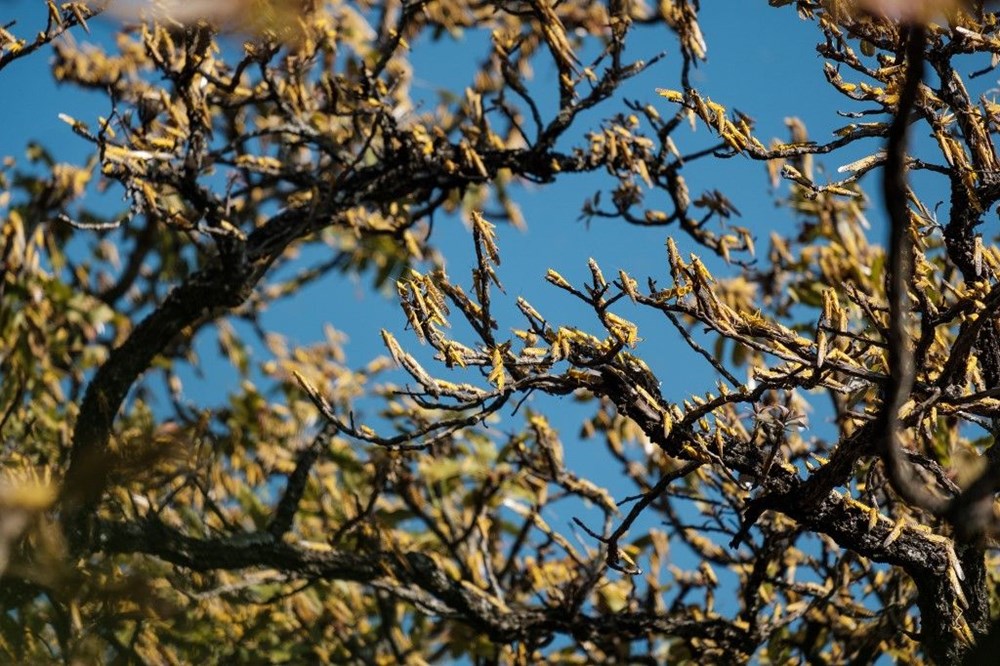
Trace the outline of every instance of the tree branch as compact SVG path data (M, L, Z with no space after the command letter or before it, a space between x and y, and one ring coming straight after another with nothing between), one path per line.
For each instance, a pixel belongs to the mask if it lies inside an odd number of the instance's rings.
M883 178L883 194L890 224L888 290L890 311L888 341L889 380L880 418L880 450L892 488L909 503L939 515L948 506L944 499L928 492L903 456L900 439L901 430L900 411L909 399L915 376L913 352L906 326L910 315L909 290L913 268L912 245L906 171L907 136L910 112L914 105L923 75L926 31L921 24L910 25L906 46L906 72L895 117L890 127Z

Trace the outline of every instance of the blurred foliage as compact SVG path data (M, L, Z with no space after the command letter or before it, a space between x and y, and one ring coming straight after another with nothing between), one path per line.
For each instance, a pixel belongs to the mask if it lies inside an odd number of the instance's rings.
M957 663L989 630L998 609L993 488L1000 474L993 442L1000 412L1000 250L979 226L1000 199L1000 168L991 138L1000 130L1000 106L992 92L975 98L953 60L973 56L986 73L1000 64L1000 20L979 3L770 0L815 25L828 83L844 96L849 122L822 144L792 117L787 141L757 137L752 119L697 91L688 74L709 48L693 0L467 2L463 0L158 2L111 7L119 26L112 43L89 44L82 32L102 6L49 1L46 26L0 25L0 69L51 52L55 80L107 96L108 116L85 119L59 108L69 130L93 149L84 164L66 164L36 143L0 166L0 596L0 660L13 663L539 663L869 663L883 654L901 663ZM869 200L859 181L886 166L885 145L907 71L901 55L913 22L926 22L925 58L935 72L918 87L911 120L939 152L904 164L942 180L950 195L946 214L909 190L913 317L904 323L917 360L913 388L900 414L906 459L922 482L959 512L938 516L902 499L887 482L878 438L888 377L887 253L871 239ZM607 188L588 196L581 215L665 229L666 249L661 279L588 265L590 278L578 284L550 269L545 284L594 314L588 322L559 322L516 293L507 297L495 224L568 224L524 219L515 199L522 188L597 171ZM269 305L346 273L398 298L410 331L381 333L387 356L348 366L336 318L317 344L297 348L264 322ZM788 236L737 226L739 211L718 182L693 192L683 173L693 161L738 157L759 161L798 227ZM430 102L416 97L410 51L475 33L488 38L473 81ZM642 337L687 345L710 365L718 381L671 403L643 353ZM662 59L628 60L625 46L635 30L669 29L678 82L642 103L617 97L621 84ZM194 352L197 336L214 337L236 380L215 405L185 400L182 375L211 369ZM434 220L452 215L467 222L476 259L470 275L449 275L433 234ZM567 465L566 448L594 446L636 494L623 498ZM552 405L566 395L587 413L578 434L560 432ZM867 151L830 181L815 160L849 146ZM822 400L836 427L813 430L805 415ZM686 125L708 130L710 139L687 149ZM965 507L966 488L984 488L985 500ZM580 115L596 107L604 119L589 127ZM661 320L668 332L639 329L639 321ZM553 66L558 74L549 84L532 73Z

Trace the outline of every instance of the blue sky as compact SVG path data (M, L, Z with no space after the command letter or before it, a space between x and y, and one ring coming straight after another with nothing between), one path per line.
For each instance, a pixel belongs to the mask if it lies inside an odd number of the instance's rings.
M815 140L826 141L831 130L849 123L834 112L847 109L846 100L826 84L815 46L821 37L814 24L800 20L792 7L771 9L764 0L703 1L700 22L709 46L707 62L699 65L691 80L701 93L731 109L738 109L756 119L759 138L786 137L785 117L801 117ZM499 228L503 264L499 270L508 292L495 306L504 325L521 325L513 301L522 294L551 321L596 329L594 317L542 280L547 268L554 268L572 282L586 279L588 257L594 257L610 277L622 267L643 284L646 277L667 275L664 242L669 234L687 251L697 250L676 228L636 228L619 221L596 220L588 226L577 220L584 199L604 180L599 174L567 178L545 188L525 188L519 197L528 229ZM320 341L327 323L348 334L348 364L358 368L384 351L377 332L384 327L393 330L405 347L417 347L416 339L404 331L404 318L393 297L371 291L369 275L353 279L338 276L313 286L296 298L277 303L263 320L266 326L287 336L293 345ZM0 103L0 155L22 156L27 141L37 141L50 148L58 160L81 162L89 149L57 116L62 112L91 123L109 110L103 96L53 84L48 72L49 51L17 62L0 73L5 97ZM692 164L684 174L693 193L720 187L743 214L738 223L751 228L760 251L766 251L770 231L788 232L795 224L787 211L776 207L763 164L739 157L728 160L705 160ZM708 365L690 352L668 322L623 306L619 314L637 321L643 341L637 351L662 378L664 396L673 400L714 389L715 378ZM483 36L472 33L459 40L415 43L413 54L418 93L433 98L439 88L462 89L470 79L483 50ZM606 486L618 497L636 492L593 443L575 439L584 410L571 406L569 399L538 398L528 406L547 411L564 436L567 462L579 474ZM656 87L678 88L679 58L675 39L665 28L636 28L629 52L634 57L651 57L663 49L669 55L623 88L624 95L672 111L670 103L655 94ZM218 402L227 392L239 389L236 376L214 361L215 336L203 334L198 346L212 370L199 379L190 374L185 381L185 397L196 402ZM432 238L448 258L448 273L465 285L474 257L470 233L458 219L438 221ZM0 25L16 19L15 33L29 35L44 26L45 10L42 0L0 0ZM673 136L683 153L713 143L703 126L692 132L686 125ZM584 118L579 134L596 127L600 119L623 109L620 95ZM114 23L99 19L92 24L92 37L75 30L77 41L106 41ZM862 146L820 160L830 171L865 154ZM551 86L555 68L538 67L536 87ZM827 437L833 432L820 412L812 415L813 427ZM711 258L708 263L723 276L728 269ZM878 212L869 216L880 235ZM258 350L256 361L266 360L266 350ZM868 192L878 190L869 178ZM568 510L557 519L568 522Z
M697 66L691 81L705 96L755 117L761 138L787 137L784 118L799 115L818 139L845 122L832 113L843 101L822 79L822 61L816 54L817 31L790 9L774 10L762 2L704 2L700 21L709 46L708 61ZM527 224L526 231L500 226L499 235L504 262L499 271L508 293L496 303L496 311L505 325L521 325L514 307L515 296L523 295L550 320L595 330L593 315L541 279L549 267L575 282L588 276L587 259L593 256L609 276L624 268L642 284L647 276L666 275L664 242L671 234L684 250L698 250L674 228L636 228L619 221L597 219L587 225L577 220L584 199L605 180L600 173L567 178L545 188L524 188L519 197ZM264 320L266 326L287 336L294 345L321 341L327 323L348 334L348 363L357 368L384 351L377 332L383 327L394 330L403 343L416 348L416 340L402 329L405 322L393 296L371 292L369 275L351 279L340 276L312 286L305 294L276 304ZM52 54L45 51L17 62L2 71L4 90L16 92L0 105L0 155L21 156L27 141L37 141L49 148L58 160L81 162L90 148L57 117L61 112L91 123L110 109L102 95L55 84L47 71ZM739 223L752 228L761 248L771 230L789 230L793 223L788 213L775 207L763 164L738 158L695 162L684 172L693 193L719 186L744 214ZM714 389L715 378L706 363L691 353L667 322L638 310L620 312L639 323L642 340L638 352L663 379L663 393L672 400ZM635 28L628 55L647 59L664 50L668 56L622 88L621 94L583 118L576 138L597 127L600 119L623 109L622 96L656 104L669 114L672 106L654 93L657 87L678 88L679 59L676 40L665 28ZM439 89L462 89L469 81L483 53L485 35L469 32L460 39L418 42L412 49L417 94L432 100ZM617 496L636 492L617 473L608 474L607 459L590 443L573 442L584 410L569 406L569 400L537 399L528 405L547 410L567 441L567 460L578 473L607 485ZM202 379L186 372L185 397L199 403L216 401L239 386L236 375L214 361L215 337L205 332L198 345L209 370ZM448 258L448 272L466 285L474 257L470 233L460 221L454 218L436 223L434 239ZM0 1L0 24L16 19L15 32L27 36L44 26L45 8L41 0ZM682 152L715 143L702 126L693 132L685 125L674 136ZM91 23L91 35L74 30L73 39L107 44L115 22L99 18ZM540 65L533 85L540 90L552 87L556 70ZM727 268L709 260L723 275ZM265 360L266 350L259 350L257 360Z
M759 137L787 136L783 118L793 115L803 118L815 136L823 139L831 128L845 124L832 113L843 101L822 82L822 60L814 53L817 34L813 25L800 20L791 9L774 10L762 2L705 2L700 20L709 45L709 60L694 71L693 83L705 95L757 119ZM572 177L543 188L525 188L519 197L528 225L526 232L501 226L500 234L505 263L503 277L510 294L524 294L537 306L568 307L567 299L539 281L549 266L572 280L587 275L586 259L592 255L608 273L624 267L636 278L664 273L664 238L673 234L678 243L695 250L674 228L636 229L618 221L598 220L587 226L577 220L583 200L604 180L600 173ZM48 72L49 53L43 52L10 65L2 74L5 91L15 91L0 108L0 155L22 156L27 141L39 141L61 161L83 161L90 147L57 118L61 112L88 122L110 111L103 95L54 84ZM684 171L693 193L720 186L744 214L739 223L750 227L761 240L772 230L791 229L791 217L774 206L763 165L741 158L726 160L702 160ZM418 43L413 49L417 93L432 98L438 90L466 85L482 53L482 36L472 33L459 40ZM655 104L669 114L672 106L654 93L656 87L677 87L678 59L675 40L665 28L636 28L629 54L647 58L662 50L668 54L664 60L623 87L624 96ZM396 306L370 291L364 278L357 284L323 285L323 290L337 289L331 297L380 312L362 322L347 318L334 324L352 336L351 356L369 357L370 328L350 329L398 313ZM319 339L329 315L321 309L288 301L277 320L296 323L288 333L302 343ZM449 271L457 276L457 266L471 266L472 249L468 233L455 219L436 226L434 239L450 258ZM0 22L18 21L12 30L27 36L44 25L45 5L39 0L0 0ZM711 138L703 127L693 132L684 126L674 136L682 151L710 144ZM77 29L74 39L106 43L114 22L106 18L92 21L90 36ZM623 109L620 95L584 118L578 135L596 127L601 117ZM553 84L554 68L539 67L536 76L539 89ZM559 312L544 311L557 320Z

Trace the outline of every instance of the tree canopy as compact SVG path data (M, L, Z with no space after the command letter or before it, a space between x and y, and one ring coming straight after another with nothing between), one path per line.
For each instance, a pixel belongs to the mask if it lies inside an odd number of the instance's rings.
M30 26L0 20L0 84L6 103L18 103L3 71L49 56L55 81L102 97L104 116L53 108L90 158L71 164L42 140L0 166L0 599L0 656L11 662L497 663L867 663L885 655L903 663L974 663L999 643L995 496L1000 476L1000 256L992 213L1000 202L1000 101L989 83L1000 63L1000 16L980 1L772 0L758 11L794 13L813 30L826 81L839 95L840 128L812 139L803 120L789 117L786 137L760 136L738 100L700 93L694 72L714 38L700 29L698 1L277 0L104 5L47 0L48 20ZM527 191L578 180L600 185L578 196L582 221L618 226L623 245L641 228L662 230L663 266L654 276L590 260L583 281L550 270L523 294L505 290L517 250L499 240L502 226L566 225L566 233L584 233L574 210L561 219L529 219L518 205ZM337 322L362 315L355 304L330 302L326 340L300 347L266 313L312 287L357 278L399 304L405 327L386 320L378 358L350 358ZM795 222L787 234L739 214L739 195L692 167L724 159L768 176L774 199ZM443 40L465 44L477 71L467 84L430 99L415 86L413 57ZM221 363L235 380L215 384L216 401L193 401L184 390L196 370L211 375ZM714 379L664 374L664 358L685 347ZM640 30L665 34L662 54L627 48ZM466 235L464 263L440 244L444 224ZM94 20L114 21L114 39L88 40ZM551 312L531 304L546 289L567 304ZM641 75L646 96L626 98L621 87ZM217 340L218 359L197 354L203 339ZM604 462L582 471L581 455Z

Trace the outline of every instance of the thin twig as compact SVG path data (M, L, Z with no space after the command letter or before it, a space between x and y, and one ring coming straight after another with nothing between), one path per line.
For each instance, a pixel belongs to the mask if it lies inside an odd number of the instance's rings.
M630 575L637 575L643 573L633 563L622 564L622 557L623 553L618 545L621 538L629 529L642 512L653 502L661 496L672 482L686 476L700 467L703 463L699 461L692 461L665 475L647 492L642 495L626 517L608 537L602 537L590 529L577 518L572 520L588 534L608 546L606 557L606 563L612 569Z
M682 336L691 348L702 356L726 379L737 389L742 388L742 384L727 370L720 360L718 360L697 343L690 334L680 323L676 316L671 312L664 310L664 313Z

